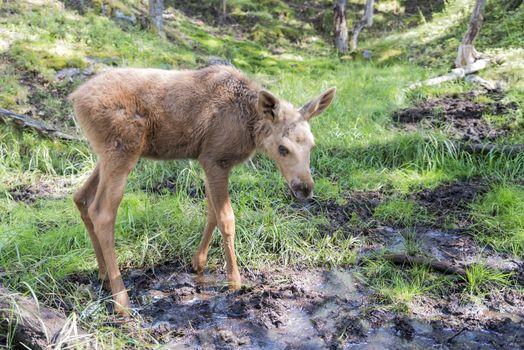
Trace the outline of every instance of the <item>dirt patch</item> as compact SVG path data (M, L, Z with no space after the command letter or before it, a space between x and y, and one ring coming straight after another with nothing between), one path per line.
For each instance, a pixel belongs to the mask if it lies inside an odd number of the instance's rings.
M34 184L16 186L8 190L8 194L14 201L21 202L29 205L34 203L38 198L55 199L60 199L65 197L71 190L71 185L70 181L62 180L57 180L53 182L38 182Z
M469 215L469 205L475 201L480 196L487 192L489 188L485 181L478 179L470 179L470 180L447 183L441 185L433 189L425 189L412 195L411 199L424 206L435 219L435 227L445 227L451 224L455 225L457 229L466 229L471 223Z
M422 102L412 107L399 110L393 114L393 120L399 124L405 129L410 130L418 130L419 128L432 129L440 129L454 138L466 141L473 141L477 142L494 140L499 137L508 135L511 131L508 125L502 125L496 126L483 119L483 115L501 115L517 109L516 103L504 103L500 101L501 96L494 94L489 95L495 102L483 103L475 101L475 93L445 96L440 98L430 99Z
M204 185L198 186L184 187L180 188L177 185L177 180L176 176L172 176L165 179L161 182L156 183L150 187L143 187L142 190L146 192L154 193L158 194L173 193L173 194L179 191L184 191L190 197L195 198L202 199L206 198Z
M363 220L370 220L375 209L385 198L385 194L375 191L364 191L362 192L354 192L346 196L345 199L346 204L340 204L334 201L320 202L315 203L312 205L311 212L316 215L326 215L330 223L328 227L321 228L325 231L332 232L342 227L352 220L352 218Z

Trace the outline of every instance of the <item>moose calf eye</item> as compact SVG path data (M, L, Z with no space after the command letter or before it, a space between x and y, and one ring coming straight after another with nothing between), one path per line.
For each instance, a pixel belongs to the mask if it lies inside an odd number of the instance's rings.
M285 155L289 154L289 150L285 147L286 146L280 145L278 149L280 155L283 156L287 156Z

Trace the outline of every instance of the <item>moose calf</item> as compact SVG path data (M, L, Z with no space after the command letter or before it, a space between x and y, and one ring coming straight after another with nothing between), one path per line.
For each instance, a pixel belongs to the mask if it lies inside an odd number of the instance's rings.
M232 167L244 161L258 148L273 158L296 199L305 200L312 196L313 182L309 167L310 154L314 141L308 121L325 110L329 106L335 95L335 88L329 89L297 110L289 103L262 89L233 67L217 65L194 71L170 71L154 69L114 69L101 73L79 87L71 96L76 116L99 159L95 169L81 189L73 197L91 239L99 267L99 278L110 286L117 312L126 315L129 310L129 299L117 264L114 235L115 220L128 175L141 157L157 159L197 159L203 168L206 176L205 186L208 205L207 222L201 242L192 260L192 268L200 274L204 269L212 233L217 225L223 237L228 281L233 288L240 287L240 275L237 267L234 249L235 222L228 192L228 177Z

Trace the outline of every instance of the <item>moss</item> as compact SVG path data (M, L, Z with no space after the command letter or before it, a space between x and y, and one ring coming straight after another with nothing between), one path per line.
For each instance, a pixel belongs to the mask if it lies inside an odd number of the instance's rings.
M74 55L71 56L55 54L46 49L40 48L32 42L18 42L12 46L8 54L10 58L17 66L26 70L40 73L49 80L51 80L53 73L61 69L75 67L80 69L87 67L87 62L83 60L80 56Z
M0 64L0 106L4 108L13 110L18 111L19 107L26 103L27 97L27 88L21 85L19 81L19 76L15 72L12 66L8 63L4 64Z

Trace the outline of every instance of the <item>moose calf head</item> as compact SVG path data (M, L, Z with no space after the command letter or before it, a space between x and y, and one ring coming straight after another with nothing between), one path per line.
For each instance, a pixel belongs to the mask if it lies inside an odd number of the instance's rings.
M295 109L291 104L278 98L266 90L259 91L258 102L258 110L266 119L265 128L267 132L261 143L261 147L276 163L280 171L285 178L294 197L302 202L312 197L314 184L310 169L310 153L315 144L313 135L310 128L309 120L320 114L331 104L336 92L336 88L331 88L326 91L303 106L299 109Z

